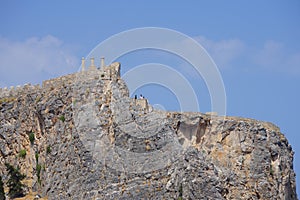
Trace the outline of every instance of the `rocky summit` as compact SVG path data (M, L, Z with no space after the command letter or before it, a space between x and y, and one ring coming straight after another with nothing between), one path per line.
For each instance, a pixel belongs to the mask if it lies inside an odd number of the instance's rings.
M26 186L24 199L175 199L279 199L285 200L297 199L292 149L286 138L274 124L245 118L216 116L211 114L171 112L154 110L146 99L138 99L130 98L128 88L120 76L120 63L114 63L100 68L92 66L87 70L46 81L40 86L26 85L8 89L0 89L0 173L4 182L6 196L8 192L7 181L9 177L5 166L5 162L19 168L26 177L23 182Z

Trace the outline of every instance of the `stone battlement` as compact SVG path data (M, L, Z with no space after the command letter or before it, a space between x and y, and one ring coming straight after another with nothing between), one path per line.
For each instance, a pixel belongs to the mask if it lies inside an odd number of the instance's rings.
M15 87L11 86L10 88L4 87L6 88L0 88L0 98L19 96L19 95L31 93L40 90L51 90L55 88L59 88L67 86L71 86L77 82L81 82L93 80L100 80L107 81L116 80L120 79L120 63L116 62L109 65L105 66L104 62L104 58L101 58L101 66L97 68L94 64L94 58L91 58L91 62L90 66L86 69L85 64L85 60L86 59L82 58L81 71L71 74L43 81L42 86L38 84L36 85L26 84L22 86L19 85Z
M20 95L24 93L30 93L37 90L41 89L40 85L39 84L37 85L26 84L21 86L20 85L16 86L17 87L11 86L10 88L4 87L6 88L0 88L0 99L2 98L16 96Z
M47 91L51 91L56 88L56 89L66 87L71 87L75 84L78 84L94 80L111 81L115 81L120 79L120 63L116 62L109 65L105 66L103 57L101 60L101 67L96 67L94 63L94 58L91 58L90 66L87 69L85 65L85 60L86 59L82 58L81 71L71 74L66 75L59 77L43 81L41 87L38 83L37 85L26 84L22 86L19 86L7 88L0 88L0 99L15 97L22 95L23 94L38 93L42 92L39 90ZM146 113L150 111L152 107L148 103L147 99L132 99L134 104L140 109Z
M136 99L132 98L131 100L131 104L133 105L141 111L143 111L145 113L151 112L154 109L149 104L147 99Z

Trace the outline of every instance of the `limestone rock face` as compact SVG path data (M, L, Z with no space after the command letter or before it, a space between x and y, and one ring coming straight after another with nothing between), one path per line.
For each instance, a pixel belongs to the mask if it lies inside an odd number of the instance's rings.
M109 73L95 69L70 75L45 82L44 86L25 89L16 93L6 91L5 95L1 94L0 105L0 171L5 182L7 178L5 167L6 162L19 167L27 177L25 183L29 192L37 192L42 196L49 199L286 199L297 199L295 180L295 174L293 170L293 151L287 140L277 127L269 123L244 118L212 116L200 113L188 113L166 112L154 110L150 106L144 107L137 100L129 98L129 91L118 73L115 77L108 66ZM19 156L20 151L26 149L26 158ZM34 141L30 141L29 136L32 132L35 136ZM113 69L119 68L118 64L113 64Z

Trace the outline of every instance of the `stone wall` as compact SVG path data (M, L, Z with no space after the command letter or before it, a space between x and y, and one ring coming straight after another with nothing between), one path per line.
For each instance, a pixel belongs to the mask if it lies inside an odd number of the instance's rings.
M23 94L24 93L36 92L36 91L40 89L40 85L36 85L26 84L22 86L19 86L21 85L15 87L13 86L9 88L0 88L0 99L3 98L13 96L18 96Z
M85 81L98 80L96 79L107 80L115 80L120 79L120 63L111 63L113 64L106 66L101 67L103 68L94 68L90 67L88 70L79 72L48 80L43 81L42 86L38 85L40 84L35 85L27 84L21 86L21 85L15 86L17 87L11 86L10 88L4 87L6 88L0 88L0 99L3 98L8 97L21 96L22 94L33 93L37 93L37 91L42 89L45 90L52 90L55 88L59 88L63 86L68 86L72 85L77 81L81 81L79 80L84 79Z

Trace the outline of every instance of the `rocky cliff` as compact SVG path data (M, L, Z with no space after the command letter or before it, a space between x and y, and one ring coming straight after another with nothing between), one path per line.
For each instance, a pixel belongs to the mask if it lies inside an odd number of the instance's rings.
M137 100L129 98L129 91L119 75L120 65L116 63L101 69L93 68L87 71L80 72L44 82L41 87L27 85L21 88L0 90L0 172L5 182L7 181L6 162L19 167L26 176L24 183L28 186L27 193L35 192L48 199L286 199L297 199L296 193L295 176L293 169L293 150L284 136L274 124L249 119L233 117L221 117L198 113L165 112L153 110L146 100Z

